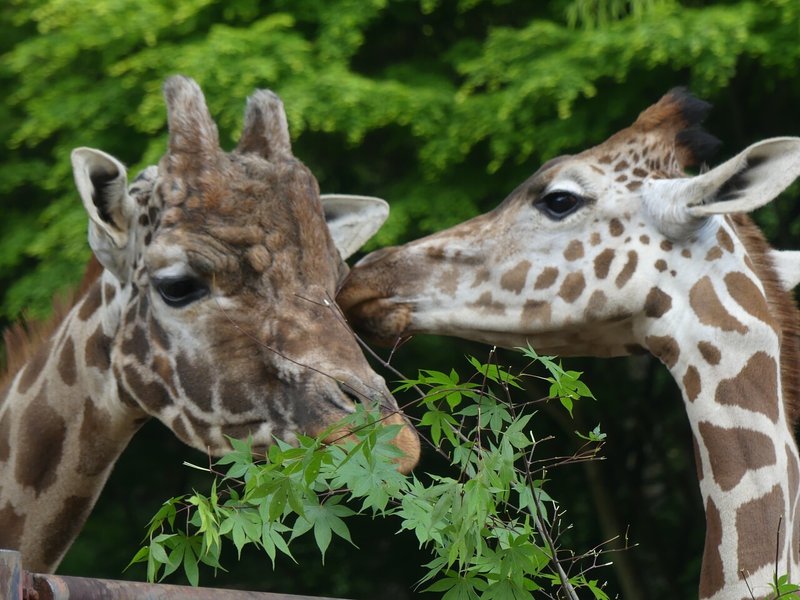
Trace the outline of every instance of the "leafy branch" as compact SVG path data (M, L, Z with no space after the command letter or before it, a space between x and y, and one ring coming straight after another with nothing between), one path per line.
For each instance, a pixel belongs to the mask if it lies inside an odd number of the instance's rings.
M518 374L497 365L493 351L486 364L469 357L474 373L466 381L455 371L420 370L416 379L404 379L395 392L414 390L423 394L418 401L423 413L417 426L453 465L456 475L425 474L405 476L395 469L402 452L392 444L400 425L384 425L379 413L360 407L341 423L314 437L300 435L294 445L277 440L264 457L255 457L248 441L231 439L233 451L205 469L214 476L209 494L196 493L168 500L151 520L145 543L130 563L146 562L148 580L160 580L181 568L193 586L199 583L199 564L219 570L223 541L232 542L238 554L249 544L267 553L274 566L279 553L294 559L289 548L294 540L310 532L323 559L335 536L352 543L346 519L357 514L399 519L399 529L412 532L432 557L419 584L424 591L441 593L444 600L519 600L538 592L554 597L559 590L569 598L577 598L576 588L586 589L598 600L607 599L602 585L587 576L602 549L576 556L558 546L562 515L555 500L544 490L549 468L564 461L538 458L541 441L528 428L535 415L527 403L513 403L511 394L523 389L523 379L536 364L545 368L550 390L570 413L576 400L593 396L575 371L566 371L550 357L540 357L529 347L522 353L532 361ZM580 437L598 449L605 436L598 429ZM342 434L335 445L321 441Z

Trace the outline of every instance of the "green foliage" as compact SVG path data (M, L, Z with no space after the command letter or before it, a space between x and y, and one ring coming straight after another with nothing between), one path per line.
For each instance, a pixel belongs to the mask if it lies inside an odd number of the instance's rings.
M347 519L357 514L398 520L400 530L410 531L431 556L419 585L424 591L440 593L443 599L523 600L539 590L584 588L597 600L609 598L600 585L575 566L596 559L597 551L578 558L558 546L556 533L563 526L557 504L543 488L548 476L535 438L528 429L535 412L521 410L511 402L510 389L520 390L525 371L516 375L490 361L487 365L470 358L477 375L463 383L455 371L422 370L416 379L403 381L399 389L423 391L421 429L457 470L457 475L401 475L395 468L400 451L390 443L400 426L383 426L379 415L360 407L353 416L315 438L300 436L296 447L279 441L258 461L246 441L231 440L233 451L219 460L211 471L216 476L207 495L199 493L167 500L151 521L146 544L130 562L146 562L148 580L162 579L182 567L190 583L197 585L199 563L219 569L223 543L233 543L238 555L250 544L265 552L274 566L280 553L292 560L291 543L310 531L323 560L335 536L352 544ZM558 388L574 393L577 379L543 356L533 360L546 366ZM568 558L573 574L568 577L560 562ZM340 444L322 442L341 431Z
M52 293L77 280L86 257L85 219L72 184L68 155L75 146L98 146L138 169L157 160L164 149L165 116L160 91L163 78L178 71L197 79L205 90L226 146L236 140L245 97L258 87L273 87L284 98L299 157L311 163L325 190L380 194L392 200L392 217L376 243L391 244L457 222L498 201L519 178L544 159L587 146L613 131L621 117L636 113L674 84L686 84L712 99L728 87L743 64L763 65L770 72L751 86L766 92L782 78L793 78L800 52L797 3L789 0L737 1L708 5L687 0L554 0L534 3L503 0L463 0L459 2L380 0L273 0L269 1L159 0L9 0L0 11L0 162L0 182L5 214L18 215L2 231L0 316L12 318L25 309L37 316L46 313ZM499 184L488 175L504 174Z

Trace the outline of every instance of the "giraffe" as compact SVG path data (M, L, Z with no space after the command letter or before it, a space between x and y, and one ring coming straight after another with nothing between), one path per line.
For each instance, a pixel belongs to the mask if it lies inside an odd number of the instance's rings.
M800 174L800 138L776 138L756 143L722 165L692 177L683 170L704 162L719 142L700 127L710 105L677 88L642 113L634 123L590 150L549 160L493 210L454 227L399 247L377 250L355 265L337 299L356 328L387 342L415 333L441 333L513 348L531 343L539 352L569 356L617 356L648 351L666 365L680 389L693 434L698 478L707 524L699 587L700 598L736 600L767 594L774 569L800 580L800 474L794 428L798 415L800 333L797 308L788 291L798 280L798 253L773 251L745 213L770 202Z
M82 527L120 453L143 422L155 416L187 445L216 456L231 448L226 436L251 439L259 453L276 437L292 442L298 432L317 435L354 410L357 402L379 405L387 423L397 424L398 469L410 471L420 454L417 436L400 413L382 378L370 368L354 337L332 302L337 285L348 270L343 260L373 234L387 214L383 200L335 195L324 199L331 227L327 227L316 180L307 168L292 155L283 103L271 91L256 91L247 101L243 133L233 153L220 150L217 130L198 85L191 79L174 75L164 85L169 130L168 149L157 167L149 167L128 186L125 168L117 159L96 149L78 148L71 153L75 182L89 218L89 240L98 267L86 276L86 289L51 334L32 341L14 329L7 338L13 360L15 347L25 356L9 369L0 390L0 547L20 550L27 571L52 572Z

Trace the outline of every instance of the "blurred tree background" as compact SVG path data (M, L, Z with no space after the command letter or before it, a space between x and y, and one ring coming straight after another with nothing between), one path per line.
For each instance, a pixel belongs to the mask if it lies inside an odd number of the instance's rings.
M94 146L119 157L134 172L157 161L165 147L165 114L160 89L165 76L180 72L199 81L228 148L237 140L245 97L260 86L278 91L286 105L296 153L316 173L323 191L371 194L389 199L393 214L369 248L402 242L443 228L491 208L546 159L592 146L628 123L672 86L685 85L715 105L706 127L724 141L720 161L763 137L800 134L800 4L795 0L546 0L5 0L0 7L0 326L22 315L37 319L48 313L52 297L78 282L88 255L85 216L72 182L69 152L76 146ZM563 441L551 445L553 454L570 453L580 444L573 430L587 431L599 422L609 438L604 462L552 470L550 490L576 525L564 538L578 552L621 534L635 548L607 556L616 566L604 572L611 593L630 599L695 596L705 525L680 395L664 369L650 358L604 360L569 360L568 367L582 370L599 401L579 404L574 423L557 410L543 409L536 426L538 435L558 432ZM165 498L208 484L180 464L184 459L203 464L206 458L181 446L162 426L151 423L143 429L118 465L90 521L60 569L61 573L118 577L141 539L146 522ZM363 522L353 536L361 550L335 546L323 568L312 549L296 551L300 566L281 563L273 574L265 557L246 555L233 572L207 584L356 598L410 598L425 553L417 551L413 536L395 535L395 524ZM402 347L393 362L412 376L418 368L461 368L465 354L487 357L484 346L423 337ZM756 215L776 247L792 248L800 232L800 190L797 186ZM427 458L421 469L436 470L436 461ZM507 352L501 360L511 363L518 358Z

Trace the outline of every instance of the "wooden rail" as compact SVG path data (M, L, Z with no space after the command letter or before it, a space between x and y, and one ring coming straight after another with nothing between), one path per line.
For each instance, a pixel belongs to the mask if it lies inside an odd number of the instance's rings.
M0 597L4 600L216 600L344 600L339 599L247 591L193 587L77 577L30 573L22 569L19 551L0 550Z

